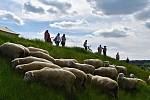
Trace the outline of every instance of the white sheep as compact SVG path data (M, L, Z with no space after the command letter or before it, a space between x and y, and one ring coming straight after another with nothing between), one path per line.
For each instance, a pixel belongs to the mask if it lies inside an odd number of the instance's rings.
M27 49L29 48L27 48L22 45L8 42L5 43L0 46L0 52L1 54L11 58L12 59L20 57L25 57L29 55L30 51Z
M109 65L109 61L103 61L103 66L105 67L109 67L110 63Z
M92 65L96 68L104 66L103 65L103 61L98 59L87 59L83 61L85 62L83 63Z
M88 79L87 83L88 81L90 85L90 87L93 87L99 90L103 91L116 98L118 98L118 83L114 80L111 79L111 78L99 76L97 75L94 76L90 74L87 74L87 81Z
M35 61L30 63L18 65L17 64L16 69L17 71L25 73L25 72L33 70L39 70L45 67L52 68L62 68L60 67L59 66L48 62L43 62Z
M73 65L71 65L72 63L71 62L75 63L78 62L76 59L55 59L55 64L56 64L62 67L69 67Z
M46 50L40 48L32 47L26 47L28 48L30 52L40 51L44 53L48 54L50 53Z
M91 65L87 64L83 64L71 62L70 61L71 65L70 63L71 67L76 68L80 70L81 70L87 74L89 73L92 74L94 73L95 67Z
M147 80L147 83L150 84L150 74Z
M115 66L118 72L118 75L120 73L124 73L124 75L127 75L127 68L123 66Z
M17 58L11 61L12 65L12 66L14 69L17 65L30 63L34 61L46 62L51 63L52 63L52 62L42 58L33 57L31 56L27 56L29 57L21 58Z
M40 82L40 83L45 85L49 87L49 86L52 87L52 86L57 87L62 87L66 90L67 94L72 94L72 90L74 85L74 83L76 79L76 77L72 72L61 69L60 69L44 68L40 70L35 70L26 72L24 78L25 81L30 82L35 81Z
M64 67L63 70L66 70L71 72L76 76L75 87L80 89L84 89L85 87L85 83L87 76L84 72L78 69L74 68L72 68Z
M116 68L108 67L101 67L97 69L95 69L94 74L95 75L103 76L104 77L108 77L115 80L117 79L117 75L118 75Z
M118 76L117 81L120 89L121 88L127 90L135 90L136 89L138 85L146 85L146 82L141 79L135 78L130 78L124 77L126 76L122 73L119 73Z
M44 53L40 51L32 51L31 53L30 51L30 56L41 58L48 60L54 63L55 63L55 59L51 56L48 54Z

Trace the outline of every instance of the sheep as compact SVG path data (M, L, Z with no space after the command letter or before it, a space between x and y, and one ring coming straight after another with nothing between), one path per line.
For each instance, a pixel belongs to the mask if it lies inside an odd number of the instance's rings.
M38 48L32 47L26 47L28 48L30 52L40 51L44 53L48 54L50 53L46 50Z
M32 51L31 53L30 51L30 56L32 56L45 59L50 61L54 63L55 63L55 59L51 56L48 54L44 53L40 51Z
M129 76L129 78L135 78L135 75L131 73Z
M88 81L90 85L90 87L94 87L95 88L103 91L116 98L118 98L118 83L114 80L111 79L111 78L99 76L97 75L94 76L90 74L87 74L87 81L88 79L87 83Z
M85 62L83 63L92 65L96 68L104 66L103 65L103 61L98 59L87 59L83 61Z
M25 57L29 55L30 51L27 49L29 48L27 48L22 45L8 42L5 43L0 46L0 52L1 54L11 58L12 59L20 57Z
M108 77L115 80L117 79L117 75L118 75L116 68L108 67L101 67L97 69L95 69L94 74L95 75L103 76L104 77Z
M35 57L29 56L28 57L22 58L17 58L11 61L12 65L12 68L15 68L17 65L30 63L34 61L46 62L51 63L52 63L52 62L45 59Z
M136 89L138 85L146 85L146 82L141 79L135 78L130 78L124 77L126 76L122 73L119 73L118 76L117 81L120 89L121 88L125 90L130 90L128 91L135 90Z
M78 63L70 62L72 64L70 64L72 68L76 68L80 70L81 70L87 74L89 73L92 74L94 73L95 67L91 65L87 64L82 64Z
M75 80L76 80L76 76L71 72L66 70L60 69L44 68L40 70L35 70L26 72L23 80L27 82L31 82L34 81L39 82L44 85L49 87L50 85L50 87L52 86L56 87L54 86L61 88L59 87L63 87L66 90L67 94L72 95L74 84Z
M150 74L147 80L147 83L150 84Z
M73 64L69 62L73 62L74 63L79 62L75 59L55 59L55 64L56 64L62 67L68 67L73 66L70 64Z
M17 65L15 69L19 72L23 72L24 73L28 71L35 70L39 70L45 67L54 68L58 68L58 69L62 67L58 67L60 66L47 62L43 62L35 61L27 64L25 64Z
M118 72L118 74L121 73L125 73L123 74L127 75L127 68L123 66L115 66Z
M85 83L87 76L84 72L78 69L74 68L72 68L64 67L63 70L66 70L71 72L76 76L75 87L80 89L84 89L85 87Z
M105 67L109 67L109 61L103 61L103 66Z

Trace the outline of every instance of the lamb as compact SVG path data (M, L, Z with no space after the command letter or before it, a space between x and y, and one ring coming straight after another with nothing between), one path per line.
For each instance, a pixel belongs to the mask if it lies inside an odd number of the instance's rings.
M68 67L73 66L70 64L73 64L69 62L73 62L74 63L79 62L75 59L55 59L55 64L56 64L62 67Z
M146 85L146 82L141 79L135 78L126 78L123 73L119 73L118 76L117 80L119 87L120 88L131 91L131 90L135 90L136 89L138 85Z
M108 77L115 80L117 79L117 75L118 75L116 68L108 67L101 67L97 69L95 69L94 74L95 75L103 76L104 77Z
M44 53L40 51L35 51L33 52L34 51L30 52L30 56L41 58L48 60L54 63L55 63L55 59L51 56L48 54Z
M114 98L118 98L118 83L114 80L111 79L107 77L104 77L96 75L94 76L90 74L87 74L87 79L88 81L86 82L90 82L88 83L92 85L89 87L95 87L95 88L103 91L107 93L111 96L116 97Z
M43 62L36 61L26 64L17 65L16 68L17 71L23 73L24 73L28 71L35 70L39 70L45 67L52 68L56 68L60 69L62 67L58 67L60 66L47 62Z
M76 68L80 70L81 70L87 74L89 73L92 74L94 73L95 67L91 65L87 64L82 64L78 63L70 62L71 64L69 65L73 65L70 67Z
M12 66L14 69L17 65L30 63L34 61L46 62L51 63L52 63L52 62L45 59L35 57L29 56L28 57L22 58L17 58L11 61L12 65Z
M72 68L64 67L63 70L66 70L71 72L76 76L75 87L80 89L84 89L85 87L85 83L87 76L84 72L78 69L74 68Z
M30 51L27 49L29 48L27 48L22 45L8 42L5 43L0 46L0 52L1 54L11 58L12 59L20 57L25 57L29 55Z
M50 86L62 87L66 90L67 94L71 94L70 95L72 94L72 90L74 85L74 83L76 79L76 77L72 72L61 69L60 69L44 68L40 70L35 70L26 72L24 77L24 81L30 82L35 81L40 82L40 83L49 87L49 86L52 87Z
M83 63L92 65L96 68L104 66L103 65L103 61L98 59L87 59L83 61L85 62Z
M46 50L38 48L32 47L26 47L28 48L30 52L40 51L44 53L48 54L50 53Z

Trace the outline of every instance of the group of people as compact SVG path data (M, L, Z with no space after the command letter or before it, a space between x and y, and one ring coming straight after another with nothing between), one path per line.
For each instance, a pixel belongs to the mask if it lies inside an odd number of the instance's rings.
M58 35L52 40L55 42L56 46L59 46L60 42L63 47L64 47L66 42L66 38L64 33L62 36L63 37L60 37L60 33L56 34ZM50 37L50 34L47 29L44 34L44 38L45 42L51 43L52 44L53 43L51 39L53 37Z
M99 47L97 49L99 54L102 54L103 51L103 55L106 56L107 54L106 55L107 49L107 47L106 46L102 47L100 44Z

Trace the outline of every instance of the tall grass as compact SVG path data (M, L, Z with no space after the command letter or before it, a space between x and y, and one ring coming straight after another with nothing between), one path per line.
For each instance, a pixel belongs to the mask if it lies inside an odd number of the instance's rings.
M0 54L0 100L65 100L64 95L62 90L56 90L51 88L47 88L37 83L31 83L33 84L26 83L22 80L23 76L17 73L11 68L10 59L2 56ZM13 36L5 36L4 33L0 33L0 45L6 42L10 42L17 43L21 44L25 46L32 46L44 49L49 51L50 55L54 57L55 58L73 58L77 59L80 63L83 63L83 60L89 58L96 58L98 59L110 61L111 64L122 65L127 67L129 73L133 73L138 77L143 79L146 80L150 74L150 72L149 71L145 71L135 66L131 65L128 64L124 62L118 61L110 57L105 57L96 53L95 54L84 50L84 49L76 47L71 48L69 47L59 47L53 46L49 44L39 40L30 40ZM136 91L132 92L128 92L120 90L119 93L119 100L132 100L134 97L134 100L150 100L150 96L149 95L150 91L150 87L148 86L141 86L143 87L139 87ZM108 97L106 94L101 92L94 89L89 89L91 90L86 90L81 92L77 90L75 96L76 100L112 100L112 98Z

